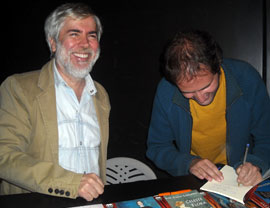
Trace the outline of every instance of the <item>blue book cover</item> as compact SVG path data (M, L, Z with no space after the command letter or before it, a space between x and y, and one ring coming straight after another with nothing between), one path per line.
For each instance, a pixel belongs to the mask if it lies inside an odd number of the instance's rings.
M270 178L260 183L254 193L254 194L263 199L266 203L270 204Z
M141 198L133 200L117 202L115 203L117 208L142 208L140 207L147 208L161 208L161 207L153 197L144 197L146 198Z

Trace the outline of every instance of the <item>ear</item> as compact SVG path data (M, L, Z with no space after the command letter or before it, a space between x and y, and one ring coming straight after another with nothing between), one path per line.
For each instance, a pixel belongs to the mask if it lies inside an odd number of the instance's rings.
M55 53L56 49L56 41L52 38L49 39L49 40L52 52Z

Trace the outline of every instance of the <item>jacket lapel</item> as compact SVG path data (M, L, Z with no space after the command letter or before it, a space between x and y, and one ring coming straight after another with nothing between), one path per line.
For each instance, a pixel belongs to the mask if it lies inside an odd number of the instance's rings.
M41 88L42 92L37 98L40 107L43 120L44 124L45 132L50 143L54 161L58 161L58 134L56 110L56 104L55 89L54 84L53 65L54 61L52 60L42 68L39 79L38 84L39 87Z
M45 132L50 143L51 149L53 156L53 160L58 163L58 128L56 106L56 99L54 81L53 66L54 60L52 60L42 68L39 79L38 85L42 91L37 97L38 102L41 110L42 117L44 124ZM101 139L99 163L101 172L100 174L102 179L104 180L107 174L102 170L106 170L106 160L108 140L109 133L108 128L109 130L108 122L110 107L108 103L104 102L105 97L103 88L99 84L95 82L95 85L97 89L97 92L93 98L97 116L100 128L100 135Z

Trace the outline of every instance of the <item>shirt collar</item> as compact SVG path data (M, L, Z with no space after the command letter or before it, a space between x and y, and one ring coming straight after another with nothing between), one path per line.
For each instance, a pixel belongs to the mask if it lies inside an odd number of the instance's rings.
M85 91L89 93L90 95L94 95L97 91L96 87L95 86L94 82L91 76L90 75L89 73L85 78L86 85L85 86ZM68 86L68 85L62 77L58 71L57 68L55 61L54 59L53 68L55 81L55 85L57 86L61 85Z

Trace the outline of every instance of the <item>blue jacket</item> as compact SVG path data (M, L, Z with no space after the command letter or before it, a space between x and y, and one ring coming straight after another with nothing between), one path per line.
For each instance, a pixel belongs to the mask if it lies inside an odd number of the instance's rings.
M226 119L227 123L226 144L227 160L229 165L237 168L243 160L246 144L250 144L249 153L247 157L247 161L261 168L262 174L270 167L270 100L265 86L258 72L250 65L244 62L230 59L224 59L222 66L224 70L226 79ZM189 101L184 97L176 86L167 81L163 78L159 83L154 101L147 143L148 147L147 152L147 156L160 168L175 176L188 174L191 161L197 156L190 155L191 145L192 121L189 105Z

